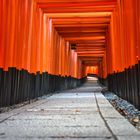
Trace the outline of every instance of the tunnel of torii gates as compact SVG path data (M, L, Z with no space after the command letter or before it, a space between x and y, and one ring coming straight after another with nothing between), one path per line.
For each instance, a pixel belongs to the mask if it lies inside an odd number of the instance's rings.
M42 95L66 89L74 88L81 85L85 81L87 73L97 74L101 83L106 85L110 91L114 92L121 97L133 103L136 107L140 109L140 27L140 0L0 0L0 107L8 106L30 100Z

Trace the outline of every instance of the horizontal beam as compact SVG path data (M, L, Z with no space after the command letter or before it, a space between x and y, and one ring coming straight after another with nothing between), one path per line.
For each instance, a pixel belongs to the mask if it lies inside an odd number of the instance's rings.
M99 62L103 60L98 59L79 59L83 62L90 61L98 61Z
M105 33L81 33L77 32L75 33L59 33L62 37L66 38L67 37L71 37L69 38L74 37L92 37L101 36L105 36Z
M104 50L100 50L102 49L97 50L89 49L85 50L87 49L83 50L85 49L79 50L81 49L76 49L77 54L78 53L85 52L90 52L88 53L92 52L101 51L106 51Z
M58 18L56 17L63 18L70 18L71 16L71 18L75 17L73 18L78 17L76 18L85 17L95 17L93 18L100 17L111 17L112 13L113 12L90 12L92 13L86 12L88 13L84 12L86 13L46 13L45 15L51 18Z
M46 9L46 6L45 8L41 8L44 14L45 13L74 13L81 12L79 13L90 12L113 12L113 11L115 7L116 6L101 6L103 7L95 6L88 6L83 8L79 7L69 7L71 8L67 7L59 7L59 9L53 8Z
M73 17L75 18L61 18L55 19L57 18L53 19L52 20L53 25L66 24L79 24L80 22L80 24L95 23L109 23L110 22L110 18L106 17L107 18L77 18Z
M54 24L52 25L56 28L57 27L78 27L76 28L83 27L93 27L91 28L100 27L106 27L106 29L109 25L109 23L84 23L86 24L82 23L75 23L77 24L73 23L75 24L61 24L57 25L56 23L56 25Z
M104 57L106 55L104 54L96 54L90 53L92 54L77 54L79 58L80 57L88 57L86 56L91 57Z
M102 41L103 40L104 41L105 40L105 36L95 36L91 37L65 37L64 39L67 41L76 41L74 40L81 41L79 40L85 41L87 40L91 41L89 40L94 41Z
M107 41L105 40L69 40L70 43L74 43L78 44L82 43L87 44L85 43L89 44L100 43L105 43Z
M93 5L94 6L99 5L97 6L108 5L116 5L117 1L118 0L36 0L37 4L40 6L46 6L47 8L52 7L57 7L59 3L60 6L72 7L75 6L80 6L80 7Z
M60 33L73 32L71 33L76 32L84 32L82 33L89 32L96 32L94 33L99 32L104 32L108 29L105 27L80 27L80 25L77 29L77 27L55 27L56 30Z

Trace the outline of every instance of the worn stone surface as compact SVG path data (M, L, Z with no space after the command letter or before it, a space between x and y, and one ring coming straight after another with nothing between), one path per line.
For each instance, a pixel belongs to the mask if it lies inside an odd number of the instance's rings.
M140 136L117 136L118 140L140 140Z
M90 80L81 87L72 90L64 91L61 93L55 94L49 97L41 97L38 101L20 108L7 112L0 114L0 139L11 140L25 140L31 139L36 140L40 139L49 140L103 140L109 139L110 140L116 139L123 140L133 138L137 140L140 135L140 133L123 117L113 108L103 95L99 92L102 88L98 85L96 80Z

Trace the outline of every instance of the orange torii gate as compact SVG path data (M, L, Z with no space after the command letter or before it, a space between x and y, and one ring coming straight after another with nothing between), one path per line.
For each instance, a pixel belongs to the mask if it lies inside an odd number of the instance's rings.
M52 92L57 90L71 88L78 86L85 77L87 73L86 71L89 66L93 66L98 67L98 76L102 81L108 78L109 88L113 91L117 89L112 88L111 82L116 84L113 77L121 74L125 77L122 73L127 73L128 70L134 69L139 62L140 56L140 42L139 38L140 34L140 26L139 22L140 16L140 4L139 0L70 0L1 0L0 3L0 69L0 79L1 87L0 91L1 95L1 100L4 100L0 106L10 105ZM122 93L125 92L119 87L118 87ZM57 85L57 81L63 81ZM63 83L64 87L60 87ZM10 97L14 97L11 100Z

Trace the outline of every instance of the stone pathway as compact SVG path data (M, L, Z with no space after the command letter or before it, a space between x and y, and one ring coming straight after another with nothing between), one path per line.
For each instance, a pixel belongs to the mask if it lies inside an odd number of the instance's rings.
M89 79L88 82L81 87L76 89L70 90L53 95L49 97L44 97L33 103L17 109L12 110L12 111L0 114L0 139L9 140L53 140L118 140L140 140L140 134L135 127L131 125L128 121L117 112L101 93L101 87L97 83L96 79Z

